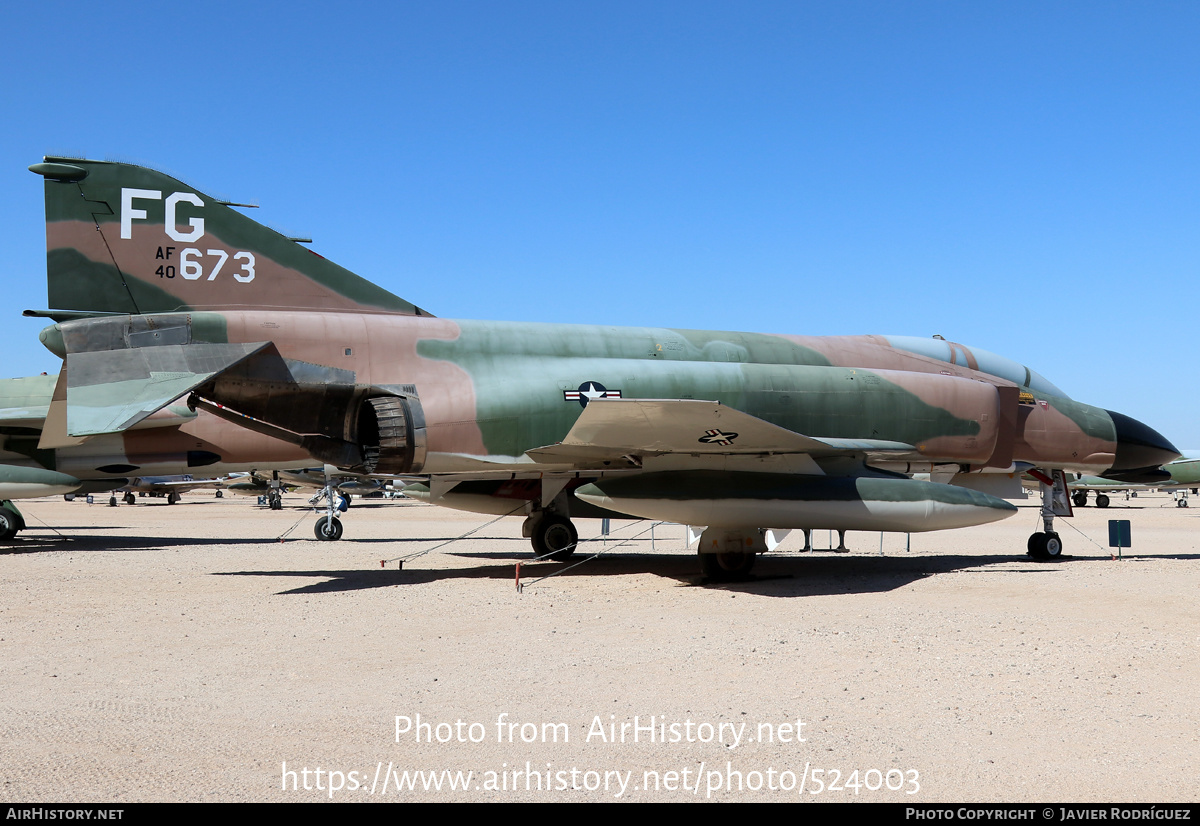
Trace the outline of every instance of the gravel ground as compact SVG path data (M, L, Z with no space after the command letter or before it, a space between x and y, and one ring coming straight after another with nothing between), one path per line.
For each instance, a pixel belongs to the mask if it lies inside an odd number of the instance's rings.
M717 586L703 582L679 526L664 525L618 548L616 539L645 531L647 523L617 523L604 556L536 583L565 565L544 562L522 566L523 593L514 588L515 563L530 556L517 518L498 520L409 502L355 501L342 542L316 542L300 494L273 513L245 499L192 492L174 507L156 498L117 508L47 498L21 504L31 525L0 558L1 799L27 802L491 800L1195 801L1200 782L1198 547L1200 508L1177 509L1167 494L1146 495L1059 521L1068 559L1040 564L1022 554L1038 519L1033 502L1008 521L967 530L912 535L849 534L850 554L801 554L798 533L758 564L753 582ZM1132 519L1133 548L1113 562L1106 547L1108 519ZM478 528L478 532L397 567L396 558L421 552ZM594 536L600 523L579 521L581 536Z

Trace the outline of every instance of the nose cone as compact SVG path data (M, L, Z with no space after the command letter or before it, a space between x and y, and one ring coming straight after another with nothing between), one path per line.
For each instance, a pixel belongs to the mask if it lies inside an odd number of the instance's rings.
M1113 411L1106 411L1112 419L1116 432L1117 449L1115 459L1110 471L1117 472L1156 468L1179 457L1180 453L1173 444L1156 431L1138 420Z

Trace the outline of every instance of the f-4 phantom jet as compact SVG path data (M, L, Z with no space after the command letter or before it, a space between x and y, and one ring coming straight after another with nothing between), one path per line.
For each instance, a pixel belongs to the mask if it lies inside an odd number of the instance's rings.
M889 336L830 337L441 319L327 260L222 202L162 173L127 164L48 157L30 169L45 179L50 309L26 313L52 319L41 340L65 361L54 392L60 415L47 422L47 445L129 431L173 404L245 430L238 454L277 457L289 447L348 473L420 478L428 501L472 511L519 515L538 555L564 559L579 540L572 518L633 517L706 526L698 544L703 568L711 577L742 577L766 546L766 529L928 531L982 524L1009 516L1016 508L996 495L1031 467L1050 479L1057 472L1148 474L1179 454L1163 436L1130 417L1077 402L1024 364L947 341ZM1056 557L1062 550L1048 503L1028 551L1036 557ZM914 473L948 474L955 485L912 479Z

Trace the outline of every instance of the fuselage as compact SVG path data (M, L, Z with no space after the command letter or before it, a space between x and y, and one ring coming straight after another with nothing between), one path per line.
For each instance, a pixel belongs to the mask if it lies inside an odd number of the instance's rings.
M955 344L878 336L813 337L708 331L456 320L378 313L225 310L155 316L161 326L186 325L190 341L245 343L272 341L286 358L351 371L359 384L413 386L425 417L427 451L422 473L465 472L482 467L528 467L532 462L524 451L562 441L591 397L715 400L792 431L817 438L856 438L907 443L930 461L998 467L1017 462L1097 474L1122 463L1157 464L1176 455L1163 437L1135 456L1121 456L1120 425L1109 412L1056 394L1057 388L1020 364ZM124 448L143 454L176 452L191 438L188 450L209 450L221 456L215 473L253 465L256 450L262 466L297 461L295 446L246 431L234 436L228 425L202 413L177 428L160 427L116 437L145 443ZM42 338L56 353L89 323L80 319L48 327ZM154 473L189 472L186 466L170 472L161 461ZM936 357L942 345L949 357Z
M701 399L717 401L793 431L816 437L867 438L930 445L930 459L985 463L993 451L999 416L996 387L1018 387L1007 379L894 347L886 338L874 336L811 337L646 328L449 320L408 316L247 312L223 313L229 342L275 341L286 357L355 371L358 383L415 385L427 424L428 454L424 471L432 473L470 469L472 456L521 464L525 450L559 442L577 419L587 390L626 398ZM1013 460L1095 473L1113 465L1117 434L1111 418L1104 410L1039 391L1015 409Z

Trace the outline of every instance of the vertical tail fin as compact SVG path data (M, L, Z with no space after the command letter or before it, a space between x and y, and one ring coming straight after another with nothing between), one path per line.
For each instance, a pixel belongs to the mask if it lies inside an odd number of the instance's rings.
M150 313L197 310L270 309L370 312L429 315L414 305L327 260L277 232L254 221L224 203L157 171L129 164L48 157L29 169L45 179L49 305L50 309L100 313Z

